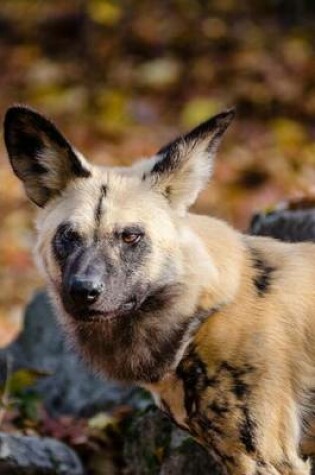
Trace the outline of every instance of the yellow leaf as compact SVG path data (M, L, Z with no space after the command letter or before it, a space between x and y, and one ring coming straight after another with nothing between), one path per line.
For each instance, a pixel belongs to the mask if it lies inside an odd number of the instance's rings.
M187 103L183 109L181 115L181 121L183 125L188 128L192 127L216 114L223 107L218 100L213 98L194 98Z
M164 447L160 447L156 448L154 452L159 462L162 462L164 457L165 451Z
M284 118L280 118L272 122L272 127L276 140L281 149L289 152L298 149L304 145L307 140L307 135L305 130L301 124L295 121L288 119Z
M107 427L115 424L115 419L106 413L102 412L100 412L93 417L89 419L88 424L91 429L103 430L107 428Z
M120 7L115 3L110 1L104 0L94 0L89 2L88 1L89 12L91 17L95 22L100 23L107 25L113 25L117 23L120 19L122 14Z

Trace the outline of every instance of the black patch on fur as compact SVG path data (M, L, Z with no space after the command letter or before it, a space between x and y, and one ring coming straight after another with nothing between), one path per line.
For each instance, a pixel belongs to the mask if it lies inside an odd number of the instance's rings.
M205 414L198 412L194 418L194 422L196 425L196 422L204 433L212 433L221 436L225 433L224 432L223 428L219 425L217 420L209 418L205 415L203 415Z
M274 267L268 264L257 250L251 249L252 260L254 269L255 269L256 273L253 279L254 285L256 289L259 296L262 297L267 293L270 287L275 269Z
M208 409L209 409L215 414L220 417L221 416L223 416L229 412L228 406L220 404L214 400L208 405Z
M46 174L48 170L43 165L38 162L34 160L33 159L30 163L27 173L29 176L36 175L42 175ZM48 192L49 191L48 188L47 188L43 186L43 188L46 188Z
M192 407L198 407L198 402L196 398L208 387L214 388L218 386L223 372L228 372L232 383L232 391L238 400L244 399L249 394L249 385L243 378L253 371L253 367L249 365L245 365L241 368L237 368L226 362L222 362L216 373L211 376L208 375L206 365L198 356L194 348L192 348L189 353L180 363L177 369L177 376L183 380L185 391L185 405L187 413L191 415ZM222 414L227 412L227 407L220 405L214 400L208 407L214 412Z
M8 129L5 135L5 140L9 153L10 162L15 173L22 180L33 174L43 174L47 172L47 170L38 160L38 156L44 147L44 145L38 136L26 132L21 129L17 135ZM20 170L19 163L15 159L23 161L23 166Z
M82 238L73 228L70 222L64 222L58 226L56 232L52 241L52 248L54 256L56 260L60 265L63 270L67 258L75 251L82 246L83 242Z
M158 174L160 175L166 173L172 173L177 167L180 160L180 156L178 148L178 144L177 141L161 149L158 153L158 155L161 155L161 159L156 162L153 167L151 171L152 174Z
M186 411L189 417L191 417L193 413L198 413L200 402L200 396L208 385L213 385L215 381L208 379L207 369L205 364L196 353L194 346L192 346L187 356L183 358L177 368L176 373L179 378L183 380L185 396L184 402Z
M13 141L13 146L15 150L15 153L20 154L27 155L35 157L39 154L44 147L44 145L38 136L31 134L21 130L19 134L15 138Z
M254 453L256 450L256 425L250 415L248 407L246 405L242 407L243 415L243 420L240 426L240 439L246 449L247 453Z
M71 170L77 178L88 178L91 176L91 172L83 166L71 149L69 150L68 148L68 154L71 161Z
M171 186L167 186L164 191L164 195L167 199L168 198L171 196L172 192L172 188Z
M103 204L103 200L106 196L107 192L107 188L106 185L102 185L101 188L99 199L97 205L95 209L94 217L96 226L95 227L94 236L94 240L97 240L99 237L99 230L102 214Z
M227 362L223 362L221 365L221 371L227 371L230 375L233 381L232 390L236 397L236 398L241 400L248 395L249 390L249 386L244 379L245 376L253 371L255 369L251 365L247 364L244 365L240 368L234 366Z
M225 453L219 452L217 449L217 455L219 455L221 462L222 463L224 467L230 466L231 467L235 466L236 464L235 458L231 455L223 454ZM213 450L213 445L212 447L212 452Z
M239 439L244 446L247 453L256 453L256 425L250 414L247 404L250 393L249 375L255 370L249 363L238 366L233 365L226 360L221 363L213 374L208 374L207 367L198 354L196 348L192 345L177 368L177 375L183 382L185 397L184 401L187 414L187 423L192 434L202 440L209 450L224 468L235 465L235 459L225 452L225 437L230 437L225 432L225 422L229 417L229 412L238 411L240 423L236 428Z

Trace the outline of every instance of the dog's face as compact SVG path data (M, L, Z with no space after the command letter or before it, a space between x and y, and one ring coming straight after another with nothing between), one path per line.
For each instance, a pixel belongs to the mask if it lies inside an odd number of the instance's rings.
M72 147L51 122L26 107L14 107L8 110L5 121L5 141L13 170L23 183L27 194L32 201L39 206L37 256L52 292L61 307L64 319L71 325L83 326L92 324L113 327L121 321L125 322L162 309L176 297L185 283L185 258L182 243L185 239L182 230L185 213L209 178L212 166L212 159L221 137L234 115L233 111L227 111L211 119L159 151L155 156L128 168L104 168L92 166Z

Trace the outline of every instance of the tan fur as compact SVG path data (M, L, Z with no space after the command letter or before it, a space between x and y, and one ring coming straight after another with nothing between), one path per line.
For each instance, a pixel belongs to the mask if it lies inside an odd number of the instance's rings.
M198 416L190 416L188 424L202 443L209 447L217 444L221 455L236 455L236 463L227 464L228 473L239 474L310 474L308 465L299 459L299 447L303 433L302 418L307 419L311 401L310 396L315 384L314 351L314 342L315 257L313 244L283 244L270 239L244 237L231 231L228 227L223 232L222 225L211 219L193 217L193 227L198 234L202 235L210 256L220 264L226 258L226 250L238 247L235 257L228 255L228 265L238 276L239 286L230 302L231 294L226 296L226 304L218 312L203 323L193 341L196 354L206 366L209 379L217 374L222 363L226 362L237 370L245 371L240 380L250 388L243 399L235 396L234 380L229 371L219 371L219 381L215 387L207 387L195 397L201 399L198 414L202 413L225 434L220 437L215 431L205 432L198 424ZM255 276L249 252L250 248L259 251L265 260L275 269L271 289L262 297L257 296L253 282ZM243 407L248 407L255 425L255 450L248 454L239 442L240 424L244 418ZM165 390L163 382L152 388L167 402L178 421L183 424L182 409L174 403ZM225 267L218 282L217 294L235 284L234 276ZM224 414L219 415L209 409L213 403L226 409ZM182 387L182 379L178 377L172 387L176 395L178 386ZM212 300L212 305L218 303L218 297L211 294L207 303ZM269 461L266 468L257 466L258 460ZM254 366L255 370L246 372L246 365ZM208 238L203 234L204 226L208 227ZM220 235L220 241L215 237Z
M132 380L150 390L158 403L180 426L188 430L215 457L225 473L231 475L310 475L310 465L301 457L301 446L306 454L312 451L306 432L314 406L315 370L315 244L286 244L267 238L244 236L217 219L189 214L187 209L205 183L213 165L205 161L214 153L222 128L222 116L217 117L206 141L205 126L178 142L171 149L177 160L157 174L152 174L153 167L161 161L170 159L165 151L129 169L103 169L86 165L91 173L87 178L69 177L40 213L37 223L38 234L37 259L46 276L50 291L65 329L95 369L118 379ZM101 187L105 184L108 190L102 206L99 228L102 243L110 241L116 228L134 223L143 224L152 244L149 256L135 273L138 281L157 285L163 283L162 301L167 307L157 308L147 315L140 314L127 316L133 324L132 340L120 340L120 332L126 324L117 318L79 322L65 311L61 297L62 273L52 250L52 243L56 230L61 223L71 221L90 244L95 227L95 211ZM120 267L119 254L115 246L109 246L110 258ZM161 352L155 360L151 351L163 348L173 352L170 359ZM150 378L157 366L159 370ZM226 128L226 114L223 119Z

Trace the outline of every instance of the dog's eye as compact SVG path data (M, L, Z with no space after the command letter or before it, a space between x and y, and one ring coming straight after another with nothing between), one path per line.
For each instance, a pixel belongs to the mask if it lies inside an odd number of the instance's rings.
M124 243L129 244L135 244L139 242L143 235L142 233L137 233L125 231L125 232L122 233L122 239Z
M78 233L67 225L61 225L58 230L53 241L53 248L56 255L58 259L63 260L73 252L78 246L82 244L82 239Z

